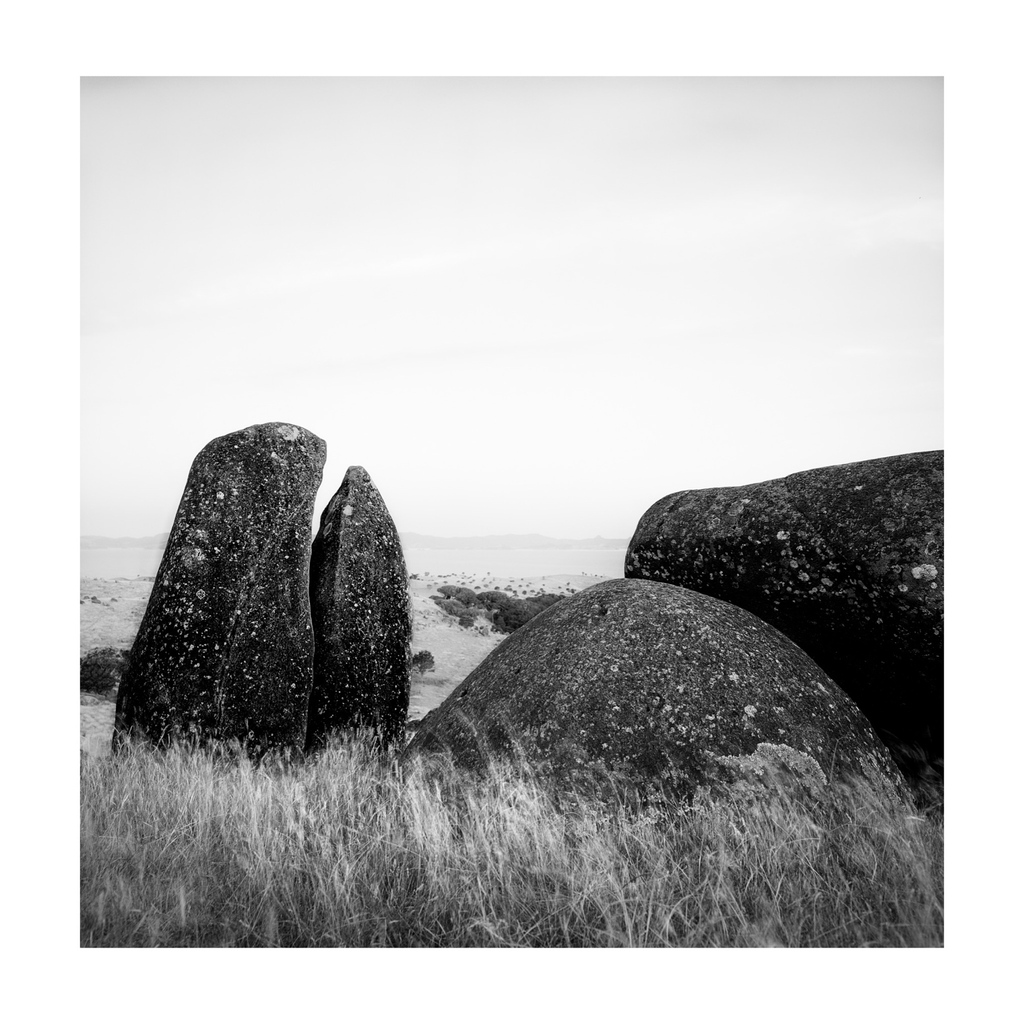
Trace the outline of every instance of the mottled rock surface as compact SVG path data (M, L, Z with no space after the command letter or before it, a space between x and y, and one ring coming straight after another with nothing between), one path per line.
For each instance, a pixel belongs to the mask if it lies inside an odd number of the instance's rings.
M266 423L214 439L195 457L118 696L114 748L126 731L141 732L157 743L179 736L221 740L246 740L252 750L304 744L313 669L313 637L309 600L309 563L312 510L326 455L326 443L305 429L287 423Z
M125 665L126 650L109 647L91 649L80 660L80 690L109 697L115 694L120 684Z
M943 741L943 452L917 453L821 468L746 486L677 492L658 501L641 518L626 554L625 575L685 586L743 607L781 630L811 656L859 705L885 741L899 754L904 744L923 748L929 759L941 759Z
M310 577L313 624L316 640L314 686L310 706L307 747L320 746L333 731L353 728L372 731L385 745L404 738L409 705L409 679L412 631L406 566L398 533L382 498L365 469L350 466L341 485L322 514L320 528L313 543Z
M825 786L843 775L881 779L884 787L903 792L903 781L888 752L854 703L799 648L775 629L740 608L684 588L642 580L611 580L554 604L503 641L420 726L405 755L447 750L460 765L480 766L490 753L518 748L533 765L562 774L607 771L641 789L663 785L674 793L688 794L701 786L763 773L765 763L788 765L796 779L804 776Z

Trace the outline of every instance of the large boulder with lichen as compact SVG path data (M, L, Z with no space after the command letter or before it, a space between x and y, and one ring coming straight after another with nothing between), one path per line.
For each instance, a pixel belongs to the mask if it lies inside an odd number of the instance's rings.
M505 639L421 724L405 755L446 751L458 764L478 768L493 756L515 752L539 770L572 779L603 774L637 790L691 794L701 787L765 778L767 765L809 787L827 787L844 777L870 778L891 793L904 793L903 781L889 754L859 709L807 655L777 630L742 609L688 589L649 581L623 579L603 582L551 606Z
M80 690L109 698L115 696L120 684L124 669L127 650L110 647L102 647L89 650L80 660Z
M933 451L823 467L752 485L677 492L658 500L641 518L626 553L625 576L685 586L743 607L787 634L854 699L898 757L912 757L908 748L923 749L926 760L941 760L943 740L943 452Z
M385 745L404 739L410 692L411 626L407 572L398 532L382 498L363 466L349 467L342 484L322 513L320 528L313 542L310 577L313 624L316 642L313 692L310 703L307 748L322 745L332 733L352 729L370 734Z
M114 749L131 733L162 744L176 738L246 742L251 751L304 745L309 697L313 679L313 636L309 597L309 560L313 505L326 456L325 441L299 426L278 422L255 425L210 441L194 459L117 698Z

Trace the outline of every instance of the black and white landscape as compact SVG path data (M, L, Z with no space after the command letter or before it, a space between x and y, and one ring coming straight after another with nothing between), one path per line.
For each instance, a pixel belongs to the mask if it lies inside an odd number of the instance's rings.
M238 78L82 79L81 803L82 946L847 946L943 946L944 490L942 358L943 96L939 78Z

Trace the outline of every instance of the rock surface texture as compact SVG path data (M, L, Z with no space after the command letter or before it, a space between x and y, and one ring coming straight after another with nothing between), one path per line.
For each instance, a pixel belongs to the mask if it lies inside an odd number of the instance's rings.
M386 745L404 738L410 697L411 625L407 572L398 532L381 496L363 467L350 466L341 485L322 514L320 528L313 543L310 576L312 613L316 644L313 694L310 703L307 747L314 748L322 744L333 731L349 729L368 730Z
M253 751L304 744L313 671L313 637L309 598L309 562L312 510L326 455L326 443L305 429L284 422L254 425L211 441L194 460L118 695L114 737L115 750L126 733L137 732L160 744L176 737L247 741Z
M793 775L824 786L843 776L867 777L903 794L903 781L888 752L853 702L798 648L778 631L740 608L684 588L642 580L611 580L554 604L503 641L420 726L405 755L447 750L460 765L480 766L491 751L504 752L517 746L533 765L571 776L605 770L641 789L657 786L684 796L701 786L763 775L765 763L788 765Z
M686 586L745 608L785 633L854 699L898 757L906 745L923 748L929 761L941 760L943 741L943 453L936 450L816 469L748 486L677 492L658 501L642 516L626 553L625 576Z

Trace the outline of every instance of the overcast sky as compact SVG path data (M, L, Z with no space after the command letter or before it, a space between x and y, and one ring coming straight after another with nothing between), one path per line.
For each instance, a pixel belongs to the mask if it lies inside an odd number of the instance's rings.
M169 530L193 456L213 437L272 419L298 423L325 438L329 452L316 517L352 463L367 467L401 530L446 535L535 532L564 537L629 537L644 510L669 491L753 482L812 467L942 447L942 83L925 78L194 79L84 79L82 85L82 533L143 536Z

